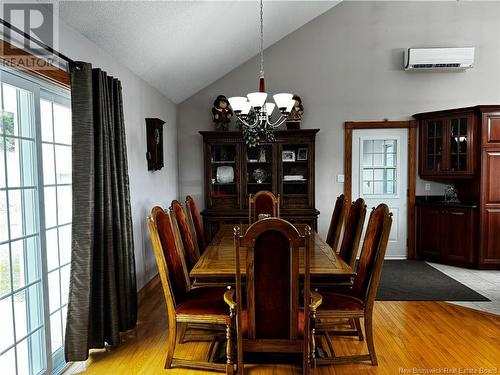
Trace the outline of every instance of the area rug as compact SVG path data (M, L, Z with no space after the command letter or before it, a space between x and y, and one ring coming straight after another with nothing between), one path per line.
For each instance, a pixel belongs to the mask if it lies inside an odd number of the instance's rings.
M380 301L490 301L487 298L431 266L422 261L408 260L386 260L383 266L381 278L376 299Z

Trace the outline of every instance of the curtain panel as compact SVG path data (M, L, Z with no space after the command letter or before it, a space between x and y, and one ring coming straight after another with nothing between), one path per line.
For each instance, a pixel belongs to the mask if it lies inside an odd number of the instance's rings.
M129 184L121 82L101 70L92 68L90 64L80 62L70 68L71 84L73 143L73 193L72 255L68 309L65 340L65 361L82 361L88 358L89 349L102 348L106 345L117 346L120 342L120 333L134 328L137 320L137 301L135 267Z

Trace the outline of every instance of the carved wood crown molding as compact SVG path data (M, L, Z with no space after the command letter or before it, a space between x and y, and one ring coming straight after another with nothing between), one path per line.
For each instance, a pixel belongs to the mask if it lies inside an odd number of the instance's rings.
M212 140L218 142L232 143L236 143L243 142L242 131L198 131L208 142ZM319 129L301 129L299 130L279 130L274 132L276 140L275 142L280 142L289 140L289 137L293 136L295 141L300 141L301 139L308 140L314 139L315 135L321 130ZM297 138L298 135L302 136L301 138Z

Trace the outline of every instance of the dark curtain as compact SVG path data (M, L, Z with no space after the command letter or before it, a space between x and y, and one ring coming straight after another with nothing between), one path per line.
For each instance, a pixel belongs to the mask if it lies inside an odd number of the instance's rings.
M65 343L65 361L82 361L88 358L89 349L102 348L107 344L114 346L120 344L120 332L135 328L137 317L137 301L135 267L125 132L123 118L122 90L120 81L86 63L79 63L70 67L71 81L72 115L73 210L71 271Z

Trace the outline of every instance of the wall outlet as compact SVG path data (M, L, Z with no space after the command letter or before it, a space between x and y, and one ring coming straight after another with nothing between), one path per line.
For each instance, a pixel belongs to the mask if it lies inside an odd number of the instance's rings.
M425 191L430 191L431 189L431 184L429 183L425 183Z
M336 177L337 183L344 183L345 179L344 180L344 175L342 174L338 174Z

